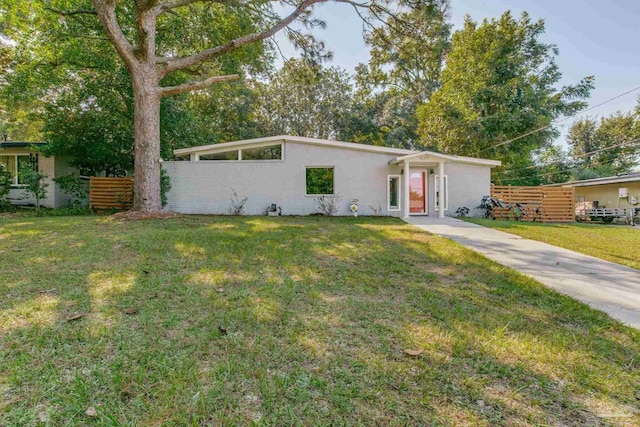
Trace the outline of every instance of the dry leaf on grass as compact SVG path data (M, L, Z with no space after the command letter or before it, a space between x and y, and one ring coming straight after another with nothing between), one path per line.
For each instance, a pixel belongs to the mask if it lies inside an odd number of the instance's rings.
M404 350L405 354L412 356L417 356L423 353L425 351L423 350L416 350L410 349L406 349Z
M219 293L224 293L225 291L225 289L223 288L216 288L216 291Z
M86 315L88 313L84 313L83 312L79 313L75 313L68 316L66 318L67 321L72 321L80 319Z
M130 307L123 310L124 315L125 314L129 314L130 315L139 313L138 312L138 308L136 307Z
M87 409L85 412L86 415L93 418L97 417L97 412L95 408L96 407L91 406L87 408Z

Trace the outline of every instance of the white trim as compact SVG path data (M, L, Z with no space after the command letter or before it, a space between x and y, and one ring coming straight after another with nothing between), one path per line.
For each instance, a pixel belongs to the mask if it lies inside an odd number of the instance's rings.
M285 162L285 144L282 142L278 144L271 143L257 144L254 146L247 146L234 149L214 150L210 150L194 153L189 153L190 161L217 162ZM248 160L244 159L242 154L244 150L265 147L270 147L273 146L280 146L281 154L281 159L254 159ZM237 159L217 160L211 160L203 159L200 157L215 154L228 153L232 153L237 151Z
M494 167L501 166L501 161L488 159L459 156L445 154L428 151L423 151L421 152L413 152L409 154L392 159L388 164L397 164L408 160L421 161L439 161L446 160L458 163L476 164L477 165L490 166Z
M31 152L25 153L0 153L0 157L13 157L15 158L14 162L15 170L16 175L12 177L11 189L20 189L25 187L25 184L20 184L18 181L19 176L19 172L18 157L29 157L31 160L31 156L35 154Z
M424 195L424 212L419 212L411 213L409 208L409 216L429 216L429 193L428 189L429 185L429 168L417 167L409 174L409 178L412 173L419 173L423 175L424 183L423 182L424 188L423 187ZM409 181L409 194L410 192L410 179ZM410 199L409 201L409 205L410 207Z
M401 175L397 174L388 174L387 177L387 183L386 187L387 197L387 211L392 212L396 212L401 211L402 207L401 184L402 180L401 179ZM389 183L392 178L397 178L398 182L397 186L398 200L398 206L392 208L390 204L390 188Z
M404 173L403 185L404 203L404 212L403 216L406 218L409 218L410 212L410 164L408 160L404 162L403 174Z
M224 143L179 149L174 150L174 155L179 157L188 155L196 152L201 153L205 153L228 150L229 148L248 147L258 146L262 144L269 145L277 141L326 146L340 148L387 154L400 155L405 155L415 153L415 151L388 147L384 147L348 142L327 140L283 135L276 136L235 141Z
M335 165L311 165L309 166L304 166L304 193L305 197L310 197L331 196L335 196L336 194ZM333 193L329 194L307 194L307 184L306 179L307 175L306 173L307 169L329 169L333 169L333 181L332 185L333 189Z
M433 181L434 182L433 186L435 202L434 210L439 212L439 203L438 196L437 185L439 181L439 176L440 175L436 174ZM448 202L449 198L448 187L449 187L448 182L448 175L444 174L444 188L445 186L444 196L445 206L444 210L447 211L448 209Z

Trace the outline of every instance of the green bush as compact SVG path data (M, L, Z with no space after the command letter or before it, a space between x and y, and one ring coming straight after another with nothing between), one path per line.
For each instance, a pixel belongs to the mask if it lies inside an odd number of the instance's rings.
M3 199L7 195L10 190L13 183L13 179L12 175L9 171L4 164L0 163L0 199Z
M54 180L58 185L61 191L66 194L74 198L74 202L78 201L86 200L89 194L88 183L80 178L80 177L73 174L57 177Z
M164 169L161 169L160 180L161 199L161 203L163 207L166 206L167 202L167 197L166 195L171 188L171 182L170 178L167 174Z
M19 177L19 181L23 187L23 191L29 196L33 197L35 200L36 209L40 210L40 201L46 197L47 193L47 188L49 184L44 182L47 176L37 170L36 166L30 163L23 163L18 171Z

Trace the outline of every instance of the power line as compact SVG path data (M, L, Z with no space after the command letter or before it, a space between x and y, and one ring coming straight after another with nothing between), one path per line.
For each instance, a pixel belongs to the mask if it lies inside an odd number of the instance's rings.
M610 149L620 147L620 146L632 144L640 142L640 138L635 140L613 146L610 146L603 149L597 150L579 155L573 157L576 158L585 157L585 156L609 150ZM574 166L574 167L560 171L556 171L548 173L540 174L535 175L535 177L543 177L571 171L578 168ZM544 165L536 165L524 168L517 171L523 171L529 169L540 167L546 167L555 164L563 162L561 160ZM529 178L534 177L530 175L528 176L521 176L501 179L504 181L512 181L520 179ZM502 172L496 172L499 173L505 173L510 171L504 171Z
M549 176L561 173L568 172L578 169L577 167L573 167L568 169L542 174L539 174L535 176L537 177L542 177ZM529 178L531 178L531 176L520 176L518 177L508 178L501 180L504 181L512 181L520 179Z
M610 146L600 149L585 153L573 156L573 158L579 158L598 153L610 150L611 149L640 142L640 137L638 139ZM515 172L542 167L550 166L554 164L560 163L564 160L560 160L553 162L542 165L534 165L523 168L522 169L501 171L495 172L503 174L510 172Z
M536 133L550 128L560 123L588 112L592 110L608 103L640 89L640 86L634 88L616 96L591 107L581 112L575 116L569 116L551 123L548 125L534 130L506 141L499 143L495 145L482 150L477 153L480 154L484 152L510 143Z
M570 172L574 170L579 169L578 168L574 166L574 167L568 169L564 169L564 170L545 173L540 173L542 174L534 175L538 178L542 177L543 176L547 176L554 175L559 173ZM515 176L517 177L503 179L502 181L514 181L518 179L531 178L531 176Z

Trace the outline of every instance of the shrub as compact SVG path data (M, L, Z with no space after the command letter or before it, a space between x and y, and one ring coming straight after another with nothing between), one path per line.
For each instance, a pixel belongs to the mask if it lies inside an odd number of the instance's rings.
M168 192L171 188L171 181L169 176L164 169L161 169L160 177L160 181L161 201L162 207L166 206L167 202L167 194Z
M339 209L338 205L342 199L342 196L338 194L334 195L324 195L314 198L315 202L319 209L320 213L326 216L333 216L337 213Z
M56 183L62 192L74 198L74 200L71 206L77 206L81 204L80 201L87 199L89 193L88 188L88 182L73 174L71 174L52 179Z
M0 199L3 199L7 195L10 190L13 183L13 179L12 175L9 171L4 164L0 163Z
M35 200L35 206L38 211L40 208L40 201L47 196L47 188L50 184L43 182L48 176L38 171L34 165L30 163L23 163L18 171L20 182L23 186L23 190L27 196L32 196Z
M244 213L245 205L248 200L247 196L241 199L237 192L232 187L231 192L232 192L231 199L231 205L228 212L232 215L243 215Z

